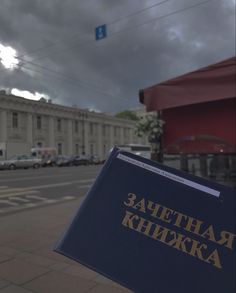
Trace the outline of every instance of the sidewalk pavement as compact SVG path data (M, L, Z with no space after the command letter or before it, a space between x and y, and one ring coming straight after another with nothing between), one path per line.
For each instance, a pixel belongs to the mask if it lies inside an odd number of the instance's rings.
M9 215L0 217L0 293L98 293L130 293L132 292L93 271L71 260L52 251L53 247L80 204L81 199L55 205L32 209Z

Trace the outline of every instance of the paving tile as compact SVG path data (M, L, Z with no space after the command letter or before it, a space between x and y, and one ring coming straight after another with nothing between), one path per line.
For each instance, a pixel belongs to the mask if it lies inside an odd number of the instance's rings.
M11 257L9 256L0 254L0 263L5 262L11 259Z
M18 254L15 256L15 258L20 259L26 259L34 254L31 253L29 252L22 252Z
M35 253L35 254L50 258L51 259L55 260L61 262L59 261L74 265L75 263L75 261L64 256L58 253L57 253L47 246L46 247L39 249L33 252Z
M49 269L52 270L58 271L62 271L71 265L68 264L63 262L55 262L54 264L49 266Z
M14 248L11 248L7 246L0 246L0 256L1 254L3 255L10 256L14 256L18 254L19 254L20 251Z
M99 276L97 272L94 271L87 268L86 267L79 264L77 265L70 265L62 271L65 273L77 276L79 276L86 279L92 280L96 280L96 277Z
M28 263L23 260L20 260L16 259L3 263L0 264L0 276L5 279L14 283L15 284L19 285L29 281L36 277L41 275L49 271L48 269Z
M4 288L5 289L0 290L0 293L32 293L32 291L27 289L25 289L21 287L13 285L9 286Z
M24 285L24 287L38 293L55 293L53 292L60 293L85 293L90 292L90 289L96 285L96 283L92 281L86 280L78 276L74 276L60 272L51 272L49 273L44 275Z
M111 286L118 288L121 290L122 290L128 293L129 292L134 292L132 291L131 291L124 287L115 282L112 282Z
M109 279L101 275L97 275L93 280L98 283L103 284L112 284L112 280Z
M33 251L38 248L38 249L44 245L45 245L45 243L46 239L36 239L34 234L32 233L28 233L25 235L21 235L21 237L20 238L15 240L8 244L9 247L15 249L19 249L17 250L29 252Z
M5 280L0 279L0 289L5 287L9 285L11 283Z
M89 291L89 293L131 293L133 292L124 288L123 290L123 288L119 288L112 286L104 285L100 284L96 286Z
M26 254L24 258L23 256L24 261L34 264L44 267L48 267L56 262L56 261L49 258L33 254L27 253Z

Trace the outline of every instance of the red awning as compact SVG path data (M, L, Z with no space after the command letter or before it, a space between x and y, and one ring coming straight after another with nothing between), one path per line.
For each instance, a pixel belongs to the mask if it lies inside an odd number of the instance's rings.
M236 84L235 80L236 76L236 57L234 57L201 69L164 82L142 90L140 92L140 102L146 106L147 111L161 110L194 104L232 98L236 97Z

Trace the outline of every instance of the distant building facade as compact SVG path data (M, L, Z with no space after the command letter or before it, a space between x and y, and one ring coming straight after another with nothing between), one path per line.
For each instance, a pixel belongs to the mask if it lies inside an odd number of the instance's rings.
M81 109L54 104L43 99L39 101L30 100L12 95L7 95L4 91L0 91L0 159L5 159L18 154L29 154L32 147L55 147L58 154L69 155L76 154L97 155L102 159L106 158L109 151L114 145L132 143L147 144L146 138L138 138L135 134L136 121L120 119L112 116Z

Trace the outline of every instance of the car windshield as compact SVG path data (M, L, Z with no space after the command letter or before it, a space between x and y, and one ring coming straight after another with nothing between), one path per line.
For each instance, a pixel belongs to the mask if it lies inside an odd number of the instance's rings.
M8 160L18 160L19 156L13 156Z

